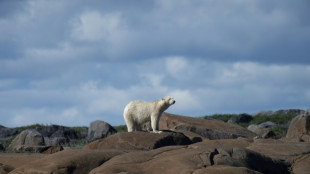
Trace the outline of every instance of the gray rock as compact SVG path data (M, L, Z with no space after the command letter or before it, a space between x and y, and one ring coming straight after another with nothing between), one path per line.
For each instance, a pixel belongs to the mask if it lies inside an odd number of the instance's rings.
M43 137L38 131L34 130L29 130L29 129L23 131L15 137L11 143L8 148L11 150L16 151L22 151L37 152L44 148L45 146L44 138Z
M16 129L12 128L8 128L1 125L0 126L0 143L4 141L9 138L18 134L18 131Z
M75 130L71 128L63 126L56 125L52 125L46 128L42 127L35 128L39 133L41 133L44 138L45 144L48 146L57 146L70 143L73 143L80 139L86 138L86 135L83 135Z
M250 115L245 113L241 113L243 114L240 114L231 118L228 122L231 123L249 123L252 119L253 121L253 117Z
M253 114L254 118L256 116L269 116L273 114L274 112L270 110L266 111L260 111L256 113Z
M103 121L98 120L91 122L90 125L88 132L88 138L89 140L93 140L103 138L111 135L117 133L117 132L112 126L105 122Z
M285 110L279 110L273 113L275 114L282 115L289 114L293 114L298 115L303 114L306 112L304 110L298 109L289 109Z

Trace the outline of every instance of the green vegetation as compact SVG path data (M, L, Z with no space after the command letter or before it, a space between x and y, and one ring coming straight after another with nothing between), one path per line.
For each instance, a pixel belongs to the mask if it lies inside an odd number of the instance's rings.
M14 128L21 132L22 131L27 129L31 129L40 128L38 127L43 128L48 128L49 126L50 125L38 124L34 124L30 125L18 127Z
M285 124L287 123L294 118L298 114L274 114L269 116L263 115L258 115L252 118L254 119L249 122L250 123L241 123L237 124L245 128L252 124L260 124L269 121L279 124ZM233 117L239 115L237 114L212 114L214 115L209 115L202 117L206 119L209 118L218 119L226 122L232 118ZM271 129L277 136L281 137L286 135L287 129L285 128L279 127L275 127Z
M252 124L261 124L261 123L269 121L280 124L284 124L286 123L296 116L298 115L294 114L284 114L282 115L278 114L274 114L269 116L262 115L258 115L252 118L254 119L249 123Z
M127 128L126 125L121 125L117 126L113 126L114 128L115 129L119 132L127 132Z

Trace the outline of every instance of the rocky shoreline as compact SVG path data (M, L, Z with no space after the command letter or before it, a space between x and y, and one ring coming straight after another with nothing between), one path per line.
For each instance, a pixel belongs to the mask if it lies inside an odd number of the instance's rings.
M137 174L144 173L192 173L196 174L205 173L289 173L303 174L310 171L310 116L310 108L306 111L299 110L296 116L288 123L288 130L285 136L280 138L272 135L269 128L274 124L267 123L246 128L239 126L237 122L248 122L250 118L245 114L234 117L227 122L211 119L196 118L165 113L160 120L159 127L163 132L159 134L145 132L118 132L110 125L102 121L95 121L91 123L89 128L77 129L56 125L30 129L20 131L12 128L0 127L0 150L4 151L0 155L0 174L27 173L31 174L42 173L63 173L67 174L76 173L133 173ZM77 147L63 146L70 143L75 144L81 143L82 145ZM13 139L9 145L3 145L9 138ZM41 152L39 153L11 153L13 152ZM295 110L281 112L297 112ZM145 125L145 130L150 129Z

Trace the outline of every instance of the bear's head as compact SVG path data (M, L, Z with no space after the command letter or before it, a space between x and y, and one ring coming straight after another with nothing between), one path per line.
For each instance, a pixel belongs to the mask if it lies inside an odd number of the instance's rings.
M169 106L174 104L175 102L174 98L173 98L169 96L165 96L167 97L163 97L162 99L165 103L169 105Z

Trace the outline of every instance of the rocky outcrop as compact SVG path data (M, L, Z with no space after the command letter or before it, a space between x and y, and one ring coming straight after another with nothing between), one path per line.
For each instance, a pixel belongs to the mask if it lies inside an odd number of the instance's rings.
M0 144L2 144L5 140L14 136L18 134L19 133L16 129L12 128L8 128L1 125L0 126Z
M287 139L289 139L297 141L301 140L302 141L308 141L308 137L310 134L310 110L309 108L305 114L302 114L293 118L291 122L288 130L286 136Z
M80 139L85 139L87 135L80 135L78 132L71 128L63 126L56 125L52 125L46 128L44 127L39 127L35 129L40 133L41 133L44 138L45 144L48 146L56 146L70 143L74 143L76 141Z
M7 174L13 170L14 170L14 167L0 163L0 174Z
M309 169L310 142L302 141L293 141L289 138L277 139L253 139L254 134L247 130L236 125L212 120L206 120L168 114L164 114L160 127L165 130L161 133L137 132L131 132L117 133L90 143L83 148L73 150L66 147L64 151L60 146L54 146L45 149L45 154L35 153L20 153L18 154L0 153L0 174L9 172L13 174L21 173L25 174L46 173L62 173L66 174L85 173L97 174L104 173L136 173L134 174L153 173L171 174L178 173L191 173L195 174L206 173L246 173L257 174L262 173L266 174L289 173L307 173ZM33 130L28 130L17 136L23 142L34 141L36 145L41 144L35 137L40 134L41 140L43 136L39 131ZM303 133L301 137L309 136L309 134ZM166 129L173 129L173 131Z
M269 139L257 139L246 148L248 149L257 152L270 157L279 159L289 162L287 163L291 163L300 155L310 153L310 143L300 142L289 142L284 139L279 140Z
M30 161L24 165L13 170L10 174L18 174L22 173L26 174L43 173L51 173L72 174L82 174L87 173L91 170L99 166L113 157L121 154L125 152L114 150L99 150L101 151L93 150L85 150L78 149L80 150L66 150L46 156L38 160Z
M135 173L139 174L146 173L199 173L213 169L217 172L222 167L233 169L236 167L239 171L245 171L251 173L270 173L277 174L288 173L288 166L280 160L276 160L252 151L242 148L232 148L231 154L224 150L205 146L203 149L189 147L171 146L165 147L149 151L131 152L117 156L98 167L90 172L91 174L112 173Z
M45 144L43 136L37 131L35 130L25 130L23 131L15 137L11 143L8 148L11 150L16 151L21 151L34 152L38 152L42 150L44 148Z
M124 133L120 133L107 137L108 138L98 140L91 143L86 146L85 145L85 149L113 149L136 150L147 150L159 148L164 146L179 145L187 145L192 143L189 138L184 135L184 134L176 132L163 132L159 134L158 133L138 132L126 132Z
M275 123L268 121L263 123L262 123L258 125L254 124L249 125L247 129L255 133L261 138L271 138L276 137L275 133L271 130L271 128L278 127L279 125Z
M97 120L92 122L91 121L88 131L88 139L90 140L94 140L102 138L104 138L113 134L117 133L117 131L109 124L103 121Z
M202 136L208 139L231 139L235 138L240 137L252 138L256 136L256 134L242 127L235 124L232 124L214 120L205 120L205 119L189 117L176 115L165 113L163 113L159 123L159 129L162 130L183 130L193 132Z

